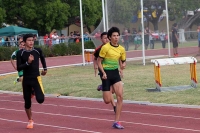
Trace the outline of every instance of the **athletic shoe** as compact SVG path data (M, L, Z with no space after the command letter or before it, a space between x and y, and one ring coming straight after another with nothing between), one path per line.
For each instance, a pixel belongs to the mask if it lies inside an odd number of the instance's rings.
M14 84L15 86L18 81L19 83L19 78L18 76L14 82Z
M27 127L27 129L32 129L33 128L33 124L34 124L33 120L29 120Z
M114 106L113 109L116 114L116 106Z
M100 91L102 90L102 85L98 85L97 90Z
M17 81L14 81L14 85L16 85Z
M118 129L124 129L124 128L121 124L120 122L115 122L112 127Z
M178 57L179 55L178 54L174 54L174 57Z

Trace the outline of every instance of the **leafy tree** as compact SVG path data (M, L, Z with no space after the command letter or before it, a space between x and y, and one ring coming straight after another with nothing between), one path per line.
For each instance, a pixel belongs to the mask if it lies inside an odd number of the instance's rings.
M100 19L101 21L102 15L102 5L101 0L82 0L82 4L83 22L85 27L87 27L88 31L91 32L90 26L92 26L96 25L97 21L98 23ZM63 0L63 2L65 2L69 4L70 5L70 9L69 11L70 15L68 23L66 23L66 26L70 26L72 24L78 24L80 23L80 5L79 0ZM77 25L79 26L81 25Z
M185 29L191 26L191 25L196 19L200 17L200 12L197 11L198 8L199 10L200 4L200 0L169 0L169 4L168 5L170 9L169 12L174 15L174 17L178 23L179 24L179 28ZM187 12L190 11L194 11L194 15L188 15Z
M123 0L125 1L119 0L109 0L110 6L108 10L109 10L109 19L111 22L112 23L116 23L123 24L126 26L124 27L129 27L130 24L133 17L133 15L137 15L139 11L140 13L141 11L141 4L139 0ZM159 19L165 8L165 5L164 0L157 0L159 1L153 0L143 0L144 8L144 15L147 20L147 22L151 22L154 26L154 30L158 31L158 23Z
M68 11L70 7L67 3L64 3L59 0L40 0L42 1L34 0L3 0L2 2L3 6L6 11L6 22L10 24L16 24L20 26L24 26L30 28L36 29L38 30L40 34L46 34L44 33L49 32L54 28L59 30L63 28L65 24L68 20L69 13Z
M147 22L151 22L153 24L155 32L156 31L158 31L158 24L160 17L165 9L165 1L163 0L144 0L144 15L147 20Z
M6 16L6 13L4 9L3 8L2 4L2 0L0 0L0 27L2 27L2 22L3 24Z
M198 10L200 6L200 0L169 0L169 12L171 12L174 16L175 19L178 23L180 33L179 36L181 42L184 42L185 40L185 35L184 33L185 29L189 28L193 27L192 26L195 22L200 16L200 12ZM194 13L194 15L192 15L188 14L188 11L193 11Z
M140 5L140 4L139 0L109 0L108 3L108 15L109 13L108 17L111 24L113 23L117 23L122 24L126 27L129 27L131 22L132 17L135 11L137 11L137 10Z

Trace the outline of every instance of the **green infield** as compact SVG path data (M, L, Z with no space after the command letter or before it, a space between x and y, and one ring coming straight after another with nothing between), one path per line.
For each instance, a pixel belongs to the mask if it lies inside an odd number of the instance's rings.
M177 91L161 92L149 92L145 89L150 88L155 88L154 73L154 67L152 63L148 60L145 66L142 65L142 61L131 61L127 62L127 66L124 72L124 78L121 79L124 83L124 100L147 101L157 103L168 103L179 104L200 105L200 87L190 89L186 90ZM42 77L43 84L45 91L45 93L50 94L59 94L67 96L83 97L98 98L102 98L102 92L97 90L97 86L102 83L98 75L96 78L94 75L93 65L87 65L85 66L76 66L57 68L49 69L47 75ZM190 85L191 82L190 77L190 64L185 64L181 65L163 66L161 68L161 75L163 87L166 87L182 85ZM17 83L15 86L13 83L17 76L17 74L11 74L13 75L1 76L0 79L0 85L1 83L0 89L2 90L20 92L22 91L21 83ZM199 63L197 63L197 79L200 79L200 73L199 75L200 70Z

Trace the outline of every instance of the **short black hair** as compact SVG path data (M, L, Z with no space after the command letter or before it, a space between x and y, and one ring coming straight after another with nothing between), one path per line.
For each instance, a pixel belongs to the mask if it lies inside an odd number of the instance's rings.
M176 27L177 25L177 23L175 23L174 22L173 27Z
M103 32L102 34L101 32L101 40L103 36L109 34L107 32Z
M32 34L25 34L23 37L23 41L26 42L27 38L34 37L34 35Z
M117 32L118 32L118 33L120 37L120 32L119 28L115 27L111 27L108 31L108 32L107 34L108 38L112 36L112 33Z

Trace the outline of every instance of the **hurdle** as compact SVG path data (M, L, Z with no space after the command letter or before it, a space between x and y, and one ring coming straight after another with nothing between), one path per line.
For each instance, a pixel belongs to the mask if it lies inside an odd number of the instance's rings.
M86 62L89 63L93 61L93 54L95 50L96 49L84 49L85 59Z
M154 59L150 61L153 63L154 63L154 74L156 86L156 90L159 91L161 91L161 87L162 85L160 69L161 66L170 65L186 64L190 64L190 68L191 82L191 86L194 88L198 87L197 86L197 80L196 67L197 59L193 57L180 57L178 58L172 58L158 59Z

